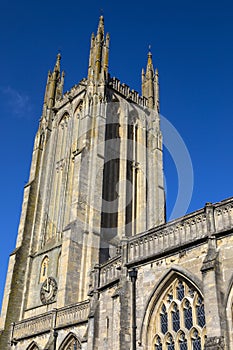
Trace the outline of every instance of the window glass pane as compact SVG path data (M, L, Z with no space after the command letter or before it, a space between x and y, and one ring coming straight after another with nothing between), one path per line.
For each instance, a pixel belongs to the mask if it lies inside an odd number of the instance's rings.
M199 338L197 339L193 339L192 342L192 350L201 350L201 339Z
M178 282L177 291L177 298L180 302L184 297L184 286L182 282L180 281Z
M168 320L167 313L163 314L160 315L161 327L161 331L164 335L168 330Z
M184 316L185 326L189 331L192 328L193 324L192 313L192 309L190 303L187 301L186 300L184 307Z
M167 301L170 302L173 300L173 290L172 289L168 292L167 297Z
M166 307L163 303L161 310L163 313L166 313Z
M198 297L196 309L197 318L197 322L199 326L203 328L205 325L205 315L204 306L202 298Z
M155 350L162 350L162 344L158 344L158 346L156 343L155 348Z
M187 346L187 341L185 340L184 342L180 343L179 344L179 349L182 350L187 350L188 349Z
M180 328L180 313L176 304L175 303L172 313L172 323L173 331L177 332Z
M186 340L185 335L183 332L180 334L179 341L179 350L187 350L187 338Z
M175 350L175 347L173 339L171 335L169 335L167 342L167 350Z
M159 336L157 336L155 347L155 350L162 350L162 345L161 340Z

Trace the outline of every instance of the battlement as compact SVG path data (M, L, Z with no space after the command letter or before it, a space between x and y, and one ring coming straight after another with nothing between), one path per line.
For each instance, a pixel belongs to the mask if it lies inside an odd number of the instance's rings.
M74 85L71 89L67 91L63 94L62 98L57 101L56 100L55 107L57 110L72 100L86 89L87 81L84 77L79 83Z
M120 80L115 77L110 78L108 84L110 88L111 88L115 90L125 97L127 99L138 104L139 105L145 107L147 107L148 103L148 99L146 97L140 96L138 92L133 89L130 89L130 87L124 83L121 83Z
M146 97L142 96L136 91L134 89L130 89L130 88L127 84L119 82L121 81L115 77L110 77L108 82L108 86L119 93L128 100L137 104L143 107L147 107L148 105L148 100ZM79 83L74 85L71 89L67 91L63 94L62 98L55 102L55 108L59 109L60 108L72 100L78 95L86 89L87 85L87 79L83 78Z

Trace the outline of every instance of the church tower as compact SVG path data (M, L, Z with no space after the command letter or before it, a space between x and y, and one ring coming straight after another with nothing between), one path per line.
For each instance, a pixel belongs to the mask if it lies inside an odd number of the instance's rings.
M58 54L53 71L48 73L42 113L34 145L29 180L25 187L16 247L10 258L2 309L2 325L4 329L1 335L0 349L10 349L11 324L84 301L88 298L90 272L94 266L105 262L117 254L122 241L161 224L165 223L165 200L163 178L162 136L160 131L158 70L154 70L151 51L149 52L146 70L142 72L142 96L109 74L108 68L110 35L104 33L104 19L102 15L99 20L97 34L92 33L87 78L83 79L69 91L63 94L64 74L60 69L61 55Z

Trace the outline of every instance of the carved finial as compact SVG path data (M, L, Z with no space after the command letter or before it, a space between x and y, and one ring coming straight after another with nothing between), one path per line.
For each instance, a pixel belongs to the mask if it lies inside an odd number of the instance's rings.
M104 34L104 18L102 14L99 19L97 35L92 34L91 41L91 45L89 58L88 77L89 81L100 81L98 80L104 81L108 79L108 61L109 47L110 37L108 32L105 39Z
M54 71L59 72L60 72L60 68L61 54L59 49L57 56L56 63L54 69Z
M102 14L99 19L98 29L97 34L102 33L103 35L104 31L104 18Z
M152 54L150 50L151 49L151 45L149 45L148 59L147 65L150 66L148 65L152 65Z

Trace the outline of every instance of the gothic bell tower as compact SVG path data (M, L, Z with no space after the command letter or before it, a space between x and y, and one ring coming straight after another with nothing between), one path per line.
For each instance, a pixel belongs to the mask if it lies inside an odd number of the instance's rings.
M42 114L35 139L29 180L24 190L24 197L16 247L10 258L2 310L3 331L0 342L0 348L3 349L9 337L11 323L48 312L55 308L61 308L87 299L88 295L89 274L94 265L99 264L115 254L123 239L135 235L165 222L164 199L162 141L159 112L159 92L158 71L153 69L152 56L149 51L146 73L142 72L142 96L108 73L109 44L110 40L109 34L104 34L104 19L102 15L99 20L97 35L92 34L87 78L83 79L69 91L63 94L64 74L60 69L61 54L58 54L53 71L48 74Z

